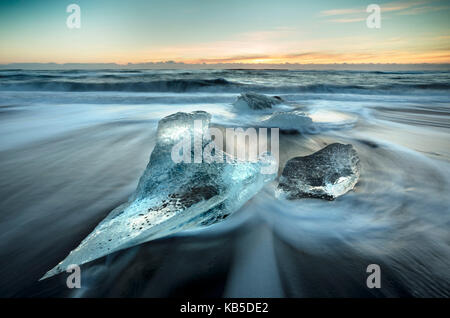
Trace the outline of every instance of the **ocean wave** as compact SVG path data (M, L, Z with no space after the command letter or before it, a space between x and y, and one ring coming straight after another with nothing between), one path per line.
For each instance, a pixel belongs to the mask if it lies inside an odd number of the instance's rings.
M181 92L201 90L202 88L239 86L220 77L216 79L184 79L166 80L144 81L130 81L108 82L90 82L68 81L34 81L19 83L0 83L0 89L5 90L38 90L61 91L119 91L142 92Z
M328 72L324 73L274 72L255 72L231 71L225 70L210 72L209 76L205 76L206 72L178 72L120 71L94 71L89 70L81 72L69 71L35 71L31 72L15 71L0 72L0 91L56 91L87 92L91 91L144 92L210 92L239 93L252 91L260 93L273 94L305 93L332 94L393 95L416 95L425 92L435 94L448 94L450 87L450 81L447 74L439 75L422 74L385 72L360 73L356 74L350 72L344 73ZM387 77L381 74L409 74L405 77L397 76L393 79L392 75Z
M368 85L344 85L316 84L304 86L299 86L297 90L307 92L326 93L349 93L376 94L386 92L386 93L393 92L400 93L406 90L450 90L450 83L428 83L426 84L394 84L386 85L386 84L370 86Z

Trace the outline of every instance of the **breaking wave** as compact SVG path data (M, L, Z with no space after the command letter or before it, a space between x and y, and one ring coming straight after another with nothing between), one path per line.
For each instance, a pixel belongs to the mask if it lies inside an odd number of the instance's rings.
M0 91L53 91L86 92L92 91L143 92L209 92L240 93L244 91L252 91L262 93L311 93L385 95L405 95L430 93L440 95L447 94L450 89L450 84L447 75L430 73L419 74L388 72L362 72L354 74L344 74L334 71L323 72L324 77L321 81L313 80L318 74L307 72L289 72L282 77L275 71L238 71L234 72L226 71L213 71L206 73L197 71L172 73L168 71L151 72L139 71L123 71L105 70L100 72L88 71L49 71L45 72L33 71L10 71L0 71ZM248 80L248 76L257 77L257 81Z

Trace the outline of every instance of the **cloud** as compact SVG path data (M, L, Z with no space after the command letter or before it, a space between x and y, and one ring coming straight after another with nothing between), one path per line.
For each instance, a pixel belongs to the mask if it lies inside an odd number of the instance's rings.
M419 7L411 8L407 10L399 12L397 13L400 15L414 15L431 12L437 11L441 11L448 10L450 7L450 6L425 6L423 7Z
M395 2L389 3L382 5L380 5L382 13L383 12L388 12L399 11L403 10L422 5L429 3L431 1L409 1L407 2Z
M434 0L422 0L420 1L397 1L384 4L380 4L381 12L383 13L390 12L394 12L400 15L411 15L425 13L435 11L448 9L448 6L432 6L428 5ZM366 7L359 8L354 8L334 9L322 11L318 15L322 17L342 16L343 17L328 20L326 21L337 23L350 23L364 21L367 15Z
M438 40L450 40L450 35L439 35L441 36L437 36L433 39Z
M327 20L331 22L342 23L351 23L364 21L366 18L362 17L364 18L349 18L335 19Z
M343 15L352 14L364 12L366 11L362 9L332 9L334 10L329 10L321 11L320 14L322 16L326 16Z
M208 64L225 63L237 63L260 64L262 63L271 64L294 63L307 64L311 63L316 64L346 63L450 63L450 53L446 50L431 50L424 52L411 53L410 51L398 50L388 50L384 49L375 51L371 50L366 50L359 52L340 52L326 51L300 52L288 54L248 55L242 56L238 55L221 58L210 58L185 61L188 63L195 63L199 64L204 63Z
M240 62L245 62L257 60L264 60L269 59L272 57L269 55L235 55L237 56L233 56L221 58L204 58L193 61L196 63L226 63L239 61Z

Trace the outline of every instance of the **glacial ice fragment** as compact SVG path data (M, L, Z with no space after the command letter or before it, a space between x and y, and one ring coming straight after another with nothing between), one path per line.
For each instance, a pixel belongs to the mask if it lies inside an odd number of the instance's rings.
M295 130L301 132L308 132L313 130L313 122L311 118L305 113L301 111L297 110L282 112L277 112L273 113L270 117L265 120L263 120L261 124L265 127L275 127L281 130Z
M273 97L255 93L251 92L246 93L242 93L237 99L234 103L234 107L242 109L249 109L249 108L254 110L269 109L273 106L281 103L284 101L278 96L273 96Z
M192 145L190 156L194 157L195 143L200 140L201 150L205 151L212 141L208 132L210 114L200 111L190 113L175 113L160 120L157 132L157 141L146 169L140 179L136 190L128 202L114 209L63 261L44 275L41 279L45 279L65 270L70 263L80 265L114 252L186 229L201 225L208 225L219 221L239 208L267 183L275 178L275 174L262 174L260 170L263 166L273 164L270 157L262 158L255 162L238 161L217 148L215 154L223 155L224 162L185 162L175 163L172 159L171 153L175 145L189 136ZM193 122L201 121L200 127Z
M296 157L289 160L286 164L281 176L277 191L278 196L285 197L288 199L297 199L310 197L331 200L346 193L354 187L358 181L360 173L360 168L359 157L351 144L346 145L338 143L333 143L311 155L302 157Z

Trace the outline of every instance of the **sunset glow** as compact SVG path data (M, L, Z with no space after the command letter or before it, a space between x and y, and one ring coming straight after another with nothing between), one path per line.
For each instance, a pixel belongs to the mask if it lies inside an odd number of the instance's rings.
M81 8L81 29L68 29L65 24L68 1L17 1L7 0L0 3L0 35L2 46L0 53L0 63L116 63L120 64L171 61L196 64L237 63L259 64L312 63L450 63L450 5L445 1L379 1L381 12L381 28L371 29L367 27L366 20L369 15L366 11L367 3L359 1L322 1L312 4L305 1L284 1L278 4L271 1L206 1L200 0L178 1L138 1L132 6L122 1L75 1Z

